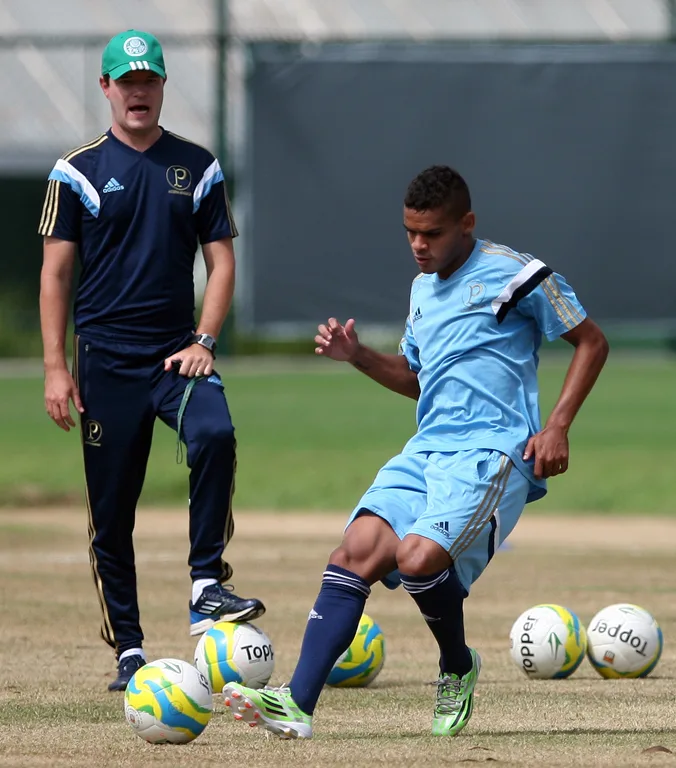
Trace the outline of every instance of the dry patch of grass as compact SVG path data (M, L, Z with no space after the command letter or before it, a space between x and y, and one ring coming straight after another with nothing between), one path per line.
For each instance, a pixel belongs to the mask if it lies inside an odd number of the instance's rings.
M164 763L179 767L222 764L233 754L245 765L352 766L469 765L475 763L522 766L676 765L676 652L670 638L676 637L676 526L669 519L526 517L515 532L513 549L499 552L467 603L468 635L484 659L474 718L466 731L455 740L436 739L429 735L437 650L412 601L403 593L376 587L367 607L386 633L388 657L381 676L369 690L326 690L315 717L315 740L288 744L234 723L219 702L206 733L186 747L151 747L137 738L123 720L122 697L105 691L115 669L111 653L97 637L98 609L87 562L85 520L81 511L0 513L0 583L4 612L0 630L0 648L3 684L0 688L0 765L110 766ZM519 612L538 602L559 602L578 612L584 623L605 604L624 600L641 604L658 617L666 637L664 656L653 677L640 681L603 681L586 662L570 680L529 682L510 661L507 635ZM341 535L343 516L240 514L231 551L238 592L263 597L269 611L259 622L273 640L278 661L273 683L289 679L327 555ZM142 618L149 657L172 656L191 660L195 642L187 634L187 513L141 510L136 541ZM673 752L642 754L656 744Z

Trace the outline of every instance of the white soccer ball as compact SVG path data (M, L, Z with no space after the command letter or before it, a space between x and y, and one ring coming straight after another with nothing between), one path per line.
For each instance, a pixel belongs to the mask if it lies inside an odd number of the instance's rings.
M223 622L217 623L201 637L195 650L194 661L196 666L209 681L214 693L221 693L224 686L231 682L238 682L250 688L262 688L267 684L274 670L274 653L271 641L261 629L251 623L243 622Z
M571 611L561 606L553 604L542 604L533 607L521 614L514 624L510 632L511 656L514 662L530 679L542 679L567 678L578 668L584 658L587 646L586 633L577 616Z
M127 686L124 698L125 718L138 736L150 743L157 744L164 743L183 744L194 740L204 729L211 719L213 695L207 679L191 664L181 660L168 658L155 661L140 668L133 676Z
M632 678L645 677L653 671L659 660L663 649L663 637L661 629L651 614L640 607L632 604L615 604L606 607L596 614L590 622L588 632L588 654L590 661L598 673L605 678Z

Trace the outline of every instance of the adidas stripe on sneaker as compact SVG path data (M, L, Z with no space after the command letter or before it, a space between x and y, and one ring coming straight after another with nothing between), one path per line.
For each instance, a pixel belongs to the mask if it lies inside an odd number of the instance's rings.
M245 723L251 727L259 726L283 739L312 739L312 716L305 714L295 702L288 687L272 688L267 686L263 689L254 690L237 683L229 683L223 689L224 704L232 711L235 720Z

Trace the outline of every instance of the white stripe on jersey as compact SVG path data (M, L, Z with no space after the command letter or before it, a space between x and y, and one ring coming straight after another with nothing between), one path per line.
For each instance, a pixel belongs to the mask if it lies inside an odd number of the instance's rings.
M208 167L203 174L202 178L195 188L193 196L193 212L196 212L199 208L203 198L207 196L214 184L224 180L223 174L219 163L216 158Z
M68 183L75 192L79 195L86 206L94 216L98 216L101 202L100 197L97 191L88 179L77 169L66 160L58 159L52 172L54 175L49 177Z
M534 259L527 263L508 284L493 302L491 305L493 312L497 315L502 305L510 301L515 292L535 274L540 270L548 267L540 260Z

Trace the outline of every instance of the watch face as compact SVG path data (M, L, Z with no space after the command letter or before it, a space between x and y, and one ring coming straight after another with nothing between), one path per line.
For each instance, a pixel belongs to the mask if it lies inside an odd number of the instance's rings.
M213 352L215 345L215 340L207 334L202 334L197 337L197 343L198 343Z

